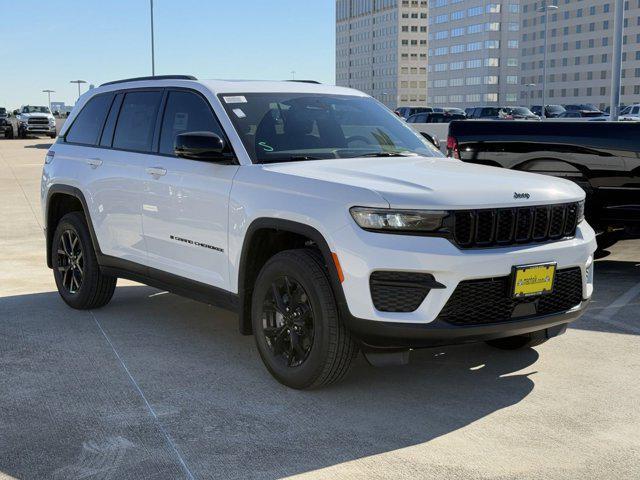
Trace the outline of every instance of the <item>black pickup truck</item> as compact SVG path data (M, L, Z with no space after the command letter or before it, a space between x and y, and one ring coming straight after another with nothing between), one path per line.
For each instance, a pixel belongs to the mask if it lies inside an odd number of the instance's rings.
M450 123L447 145L448 155L466 162L514 169L565 178L579 184L587 193L587 220L600 233L599 246L604 249L623 236L640 236L640 123L630 122L561 122L551 121L539 122L465 121Z

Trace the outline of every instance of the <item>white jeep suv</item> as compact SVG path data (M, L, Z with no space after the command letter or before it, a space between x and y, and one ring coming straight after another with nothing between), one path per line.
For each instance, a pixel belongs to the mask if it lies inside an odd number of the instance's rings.
M570 181L465 163L445 157L383 105L359 91L307 82L198 81L194 77L168 76L110 82L83 95L45 159L41 189L48 258L60 295L72 308L99 308L110 301L119 276L238 311L240 333L254 335L263 362L277 380L293 388L313 388L341 379L360 349L372 364L405 362L408 349L480 341L510 349L533 346L564 332L568 323L579 316L593 293L594 230L583 219L584 192Z

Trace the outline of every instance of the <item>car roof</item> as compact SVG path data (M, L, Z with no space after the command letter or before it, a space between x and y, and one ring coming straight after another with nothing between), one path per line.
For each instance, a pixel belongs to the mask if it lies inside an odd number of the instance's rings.
M350 88L300 81L225 80L195 80L180 78L172 78L132 80L106 84L91 90L92 95L117 90L150 87L187 87L199 84L205 87L214 94L237 93L259 93L263 92L294 93L309 93L343 95L367 97L366 93Z

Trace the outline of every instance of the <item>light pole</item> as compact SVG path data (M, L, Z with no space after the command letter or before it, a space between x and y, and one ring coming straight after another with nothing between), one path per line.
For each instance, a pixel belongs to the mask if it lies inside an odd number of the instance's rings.
M614 36L614 45L612 71L610 119L617 122L619 118L621 87L622 49L623 42L624 16L624 0L616 0L615 9Z
M525 87L527 87L530 89L530 93L529 95L531 102L530 106L533 106L534 97L533 96L533 90L537 85L534 83L528 83L530 84L525 84Z
M546 118L546 83L547 77L546 73L547 65L547 38L549 15L548 16L549 10L558 10L558 6L554 5L544 5L537 10L545 13L544 43L543 49L544 49L543 71L542 92L542 105L541 118L544 119Z
M154 35L154 23L153 4L153 0L150 0L150 8L151 30L151 54L152 72L152 76L155 76L155 68Z
M293 70L291 71L292 79L293 80L295 80L295 74L296 74L295 70Z
M55 93L55 91L54 90L46 89L41 91L44 93L47 93L48 95L48 106L51 111L51 93Z
M86 81L82 80L73 80L69 82L72 83L76 83L78 87L78 98L79 98L81 94L80 87L81 84L87 83Z

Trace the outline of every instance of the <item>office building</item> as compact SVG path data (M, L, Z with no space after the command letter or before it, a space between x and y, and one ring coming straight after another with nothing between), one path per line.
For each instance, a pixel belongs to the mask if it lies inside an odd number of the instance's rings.
M546 104L566 104L591 103L603 109L610 104L615 0L551 0L548 5L557 5L558 9L548 11L549 24L547 28L547 65ZM522 0L521 55L521 104L541 104L542 95L545 22L544 1ZM625 8L621 103L627 104L640 102L640 0L627 0Z
M376 98L391 108L412 105L425 105L427 100L428 0L336 0L336 84L360 90Z
M520 85L519 68L520 8L519 1L488 2L484 0L431 0L429 15L428 88L428 101L429 105L459 107L481 105L515 105L519 101Z

